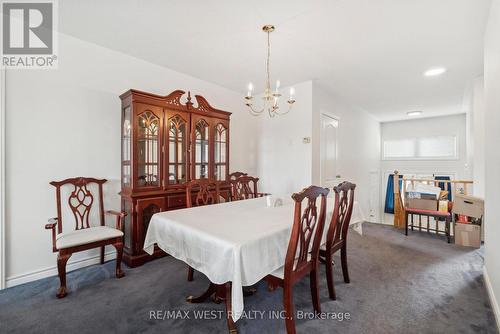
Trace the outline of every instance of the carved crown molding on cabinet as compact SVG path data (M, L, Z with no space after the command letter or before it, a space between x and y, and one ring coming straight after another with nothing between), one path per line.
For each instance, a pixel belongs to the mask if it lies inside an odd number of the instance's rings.
M176 90L165 96L153 94L133 89L131 89L119 96L123 100L130 99L130 102L139 102L153 104L164 107L168 107L191 112L205 113L214 113L213 116L218 114L223 115L226 117L232 114L229 112L214 108L209 103L202 95L195 95L197 106L195 107L192 101L190 90L187 94L187 101L184 105L181 101L182 96L187 92L180 90Z

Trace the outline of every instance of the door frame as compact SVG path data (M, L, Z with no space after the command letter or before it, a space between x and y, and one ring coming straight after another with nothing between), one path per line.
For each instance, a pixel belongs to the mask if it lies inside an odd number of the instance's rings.
M337 121L339 125L337 128L338 130L340 127L341 118L330 112L325 111L321 111L320 113L319 122L320 129L319 158L319 174L320 178L319 180L322 187L323 185L323 175L322 158L323 152L322 154L323 137L322 120L322 116L325 116L333 119ZM337 156L336 157L336 164L338 160L338 146L339 148L338 139L338 131L336 134L336 142L335 140L336 152ZM338 171L336 167L336 171L338 174Z
M5 261L5 244L6 240L5 233L5 161L5 133L6 125L5 127L6 98L5 100L6 73L5 69L0 69L0 290L6 288L5 281L6 274L5 270L6 266Z

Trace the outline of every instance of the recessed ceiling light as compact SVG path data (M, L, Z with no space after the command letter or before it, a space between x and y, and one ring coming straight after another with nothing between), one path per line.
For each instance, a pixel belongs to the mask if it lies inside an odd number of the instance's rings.
M409 111L411 112L407 112L407 116L413 117L414 116L418 116L422 114L422 111Z
M424 72L424 75L428 77L441 75L442 74L446 72L446 68L442 67L434 67L436 68L431 68Z

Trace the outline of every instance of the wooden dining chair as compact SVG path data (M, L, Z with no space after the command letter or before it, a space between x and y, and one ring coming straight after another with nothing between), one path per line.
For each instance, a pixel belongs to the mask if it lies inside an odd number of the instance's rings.
M307 275L310 275L310 286L314 311L320 314L321 308L319 300L318 281L318 266L319 250L325 222L326 206L326 196L330 193L328 189L315 186L311 186L299 192L292 195L295 205L294 220L285 260L284 266L276 270L264 278L268 283L269 287L273 289L278 286L283 288L283 300L287 333L295 333L293 298L292 294L293 290L293 285ZM318 213L317 203L318 197L321 197L319 211ZM307 205L304 210L302 205L306 199Z
M334 210L329 227L328 227L326 243L320 247L319 253L321 262L325 263L329 295L330 299L335 300L336 296L333 277L333 256L339 249L341 252L341 263L344 280L345 283L350 283L347 261L347 238L354 200L354 192L356 185L349 182L344 182L333 188L335 196Z
M259 178L246 175L241 176L234 180L230 180L231 186L231 200L233 201L250 199L254 198L261 197L268 195L268 194L258 192L258 185Z
M121 269L121 263L123 251L123 241L122 222L127 213L114 211L104 211L103 194L103 184L108 180L80 177L50 182L56 189L57 217L49 219L49 223L45 225L45 229L50 229L52 233L52 252L58 252L57 265L60 282L60 286L56 295L59 299L67 296L66 277L66 264L73 253L100 247L100 263L104 264L104 246L113 245L117 251L115 275L118 279L125 275ZM75 228L71 231L63 231L63 213L68 213L68 208L75 220ZM90 188L97 184L97 196L98 217L94 219L92 214L95 202L96 202ZM116 219L114 228L105 225L105 214L114 215ZM65 202L70 208L66 207L61 197L63 187L73 189ZM93 220L97 220L98 226L96 226Z
M208 205L213 204L218 204L220 201L220 191L219 182L207 179L198 179L186 183L186 204L187 208L191 208L191 207ZM188 268L188 281L193 281L194 270L190 265Z
M229 180L235 180L240 177L242 176L246 176L249 174L242 172L237 172L239 171L231 173L229 175Z

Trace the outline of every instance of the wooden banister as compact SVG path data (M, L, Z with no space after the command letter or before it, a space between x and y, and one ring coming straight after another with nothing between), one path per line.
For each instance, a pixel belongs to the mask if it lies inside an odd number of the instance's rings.
M404 220L405 216L401 193L399 185L399 172L396 170L394 173L394 181L393 179L394 187L394 226L398 228L404 228L405 224ZM405 182L402 182L403 188L403 192L405 188Z

